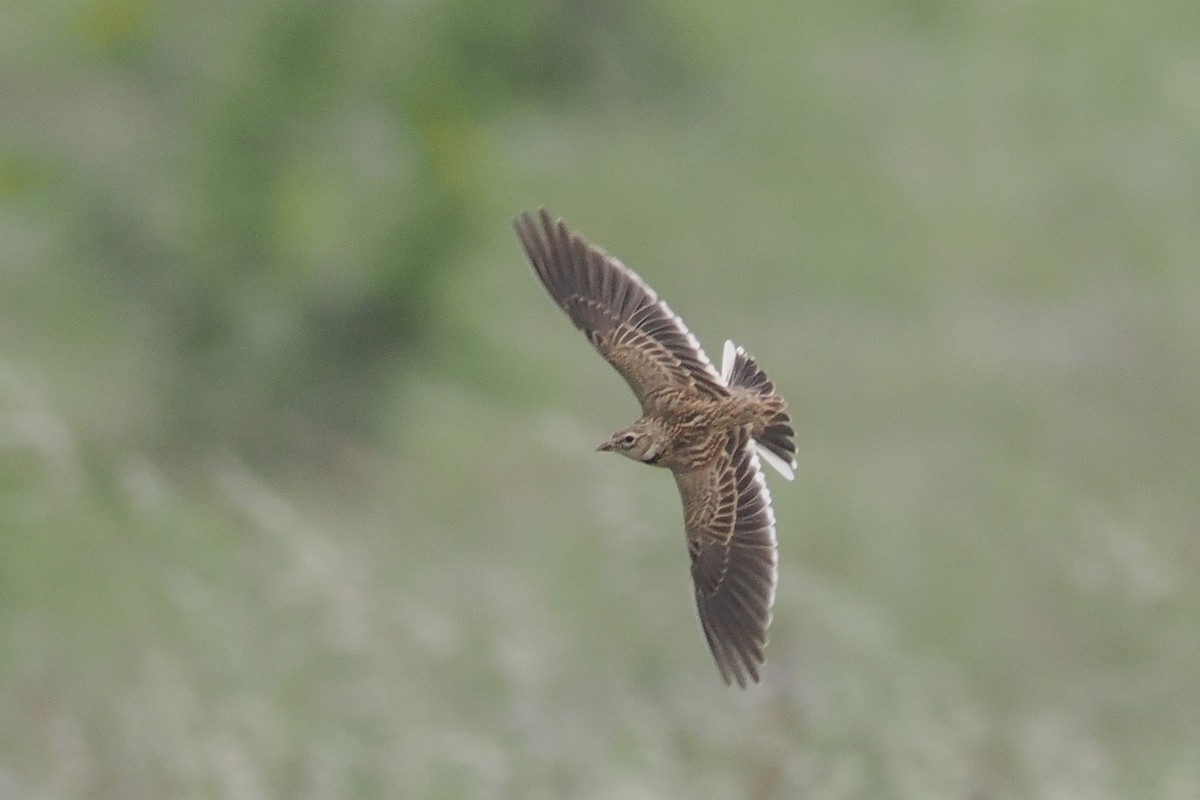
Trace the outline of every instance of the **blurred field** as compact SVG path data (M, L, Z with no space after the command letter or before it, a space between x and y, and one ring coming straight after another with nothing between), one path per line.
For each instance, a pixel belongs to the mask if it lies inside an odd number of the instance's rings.
M0 709L0 798L1169 798L1200 798L1200 48L1200 12L1189 4L721 3L303 3L266 0L225 7L117 0L39 3L10 2L0 26ZM677 497L670 477L592 450L637 411L633 398L535 284L508 224L514 213L543 204L644 274L715 355L730 337L756 355L794 407L802 455L794 485L771 477L783 556L765 683L743 693L722 686L695 621Z

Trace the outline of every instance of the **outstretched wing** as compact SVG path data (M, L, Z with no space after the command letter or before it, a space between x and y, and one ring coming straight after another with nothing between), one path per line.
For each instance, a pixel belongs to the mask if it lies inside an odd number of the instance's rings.
M552 297L604 357L617 369L632 389L645 410L650 395L669 386L691 389L703 395L716 398L727 394L721 378L687 327L640 277L622 263L570 231L562 220L553 221L545 209L539 211L540 222L525 212L513 223L536 274Z
M719 456L707 470L675 473L683 501L686 530L700 623L722 676L728 684L735 681L742 687L759 680L777 582L777 545L770 497L750 433L744 428L732 432Z

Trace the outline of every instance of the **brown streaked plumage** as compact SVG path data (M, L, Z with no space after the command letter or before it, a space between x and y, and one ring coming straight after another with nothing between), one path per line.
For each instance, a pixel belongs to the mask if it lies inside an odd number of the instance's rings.
M602 250L590 244L542 209L536 219L526 212L513 223L535 272L555 301L629 384L642 406L643 416L597 448L672 470L683 502L685 526L700 623L723 679L743 686L759 680L777 582L775 521L759 455L791 480L795 468L793 432L783 399L750 355L726 341L722 371L718 373L686 326L638 275Z

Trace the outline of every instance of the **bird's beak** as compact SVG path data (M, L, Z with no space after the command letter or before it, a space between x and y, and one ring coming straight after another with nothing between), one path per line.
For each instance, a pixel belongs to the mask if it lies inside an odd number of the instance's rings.
M597 452L608 452L613 450L614 447L612 439L604 442L597 447Z

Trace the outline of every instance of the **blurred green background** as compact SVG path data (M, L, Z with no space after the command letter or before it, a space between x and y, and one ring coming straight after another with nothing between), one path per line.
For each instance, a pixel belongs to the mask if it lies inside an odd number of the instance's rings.
M186 3L147 0L12 0L0 16L0 798L1198 798L1200 779L1200 4L756 1L608 0ZM677 496L670 477L591 450L638 411L630 392L543 295L508 225L514 214L543 204L644 274L716 356L728 336L754 353L793 405L800 449L797 481L771 480L779 523L781 580L764 685L741 693L721 684L695 620Z

